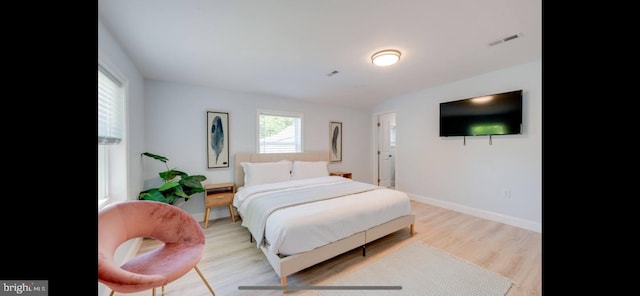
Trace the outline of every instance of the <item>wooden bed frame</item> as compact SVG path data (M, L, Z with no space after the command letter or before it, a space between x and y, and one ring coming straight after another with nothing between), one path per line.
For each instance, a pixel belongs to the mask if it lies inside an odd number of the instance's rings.
M283 257L271 253L264 247L260 247L275 271L281 278L281 282L283 289L283 293L286 293L286 277L292 274L321 262L359 247L363 247L368 243L406 227L410 227L410 235L413 235L414 231L415 216L413 214L397 218L388 222L350 236L329 244L307 252ZM244 173L240 162L272 162L286 159L293 161L297 160L304 161L329 161L329 152L305 152L303 153L278 153L268 154L246 153L237 153L235 156L235 183L237 188L244 185Z

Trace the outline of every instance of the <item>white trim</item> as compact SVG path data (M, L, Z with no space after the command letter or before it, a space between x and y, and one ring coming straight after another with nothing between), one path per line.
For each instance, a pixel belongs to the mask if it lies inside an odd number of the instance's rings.
M98 210L102 209L103 208L108 204L109 200L108 198L103 198L105 199L98 199Z
M128 83L128 79L127 78L111 61L102 51L103 50L98 49L98 58L97 60L99 65L109 72L109 74L113 75L122 85L120 86L124 87L124 85Z
M379 117L382 115L392 113L397 115L397 112L393 110L383 111L377 112L372 114L372 143L371 147L372 155L371 161L372 167L371 175L372 173L372 184L378 184L378 161L379 161L377 152L378 146L379 137L378 132L379 127L377 125L379 122ZM397 179L397 175L398 169L397 165L398 163L397 159L398 155L396 155L395 166L396 177L395 184L398 184ZM396 120L397 123L397 117Z
M432 205L463 213L479 217L510 225L540 233L542 232L542 228L541 223L505 215L480 209L470 207L458 204L409 193L408 194L412 200L414 200Z
M124 158L119 176L117 181L113 181L113 178L107 177L109 179L108 186L112 188L114 182L118 182L118 187L123 189L116 192L110 188L108 188L106 197L107 201L98 201L99 208L102 208L110 203L128 200L127 196L129 196L131 187L129 181L129 177L131 173L131 169L129 165L130 161L130 145L128 140L129 134L129 124L130 86L130 82L128 78L107 56L99 47L98 52L98 64L121 82L124 93L123 109L123 125L122 138L116 153L120 156ZM110 166L108 172L112 175L113 165L107 158L107 165ZM108 157L112 157L114 152L110 151Z

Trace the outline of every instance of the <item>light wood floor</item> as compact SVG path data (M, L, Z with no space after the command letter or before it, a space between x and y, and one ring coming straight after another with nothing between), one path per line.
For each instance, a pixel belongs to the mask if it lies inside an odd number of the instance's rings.
M412 208L416 218L414 235L410 237L408 227L367 245L367 256L362 256L361 249L355 249L292 275L287 278L287 284L293 286L308 286L328 284L333 280L397 248L414 241L419 241L452 254L463 259L509 278L515 283L507 294L508 296L523 295L542 295L542 239L539 233L414 201L412 201ZM211 220L205 232L207 240L205 254L198 266L209 282L217 296L236 295L282 295L281 291L261 290L239 290L237 286L280 286L280 279L270 266L264 255L254 244L249 242L249 232L242 226L240 221L232 223L230 218ZM188 295L198 296L211 295L195 271L190 271L185 276L165 286L165 295ZM149 251L158 246L157 242L146 238L138 253ZM287 295L317 295L318 291L301 291L290 291ZM117 293L115 295L151 295L151 291L125 294ZM157 288L156 292L159 296L161 289Z

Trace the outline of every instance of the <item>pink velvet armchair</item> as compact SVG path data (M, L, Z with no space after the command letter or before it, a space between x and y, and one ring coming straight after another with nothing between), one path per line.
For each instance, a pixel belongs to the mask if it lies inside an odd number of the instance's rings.
M162 295L166 285L181 277L193 268L201 278L212 295L216 296L213 290L196 265L202 257L204 251L205 241L204 233L198 222L187 212L175 206L159 202L137 200L117 203L107 206L98 212L98 281L112 289L111 296L116 292L129 293L152 289L152 295L155 295L155 287L162 287ZM127 240L139 237L149 237L164 242L163 246L138 256L120 266L115 263L113 256L117 248Z

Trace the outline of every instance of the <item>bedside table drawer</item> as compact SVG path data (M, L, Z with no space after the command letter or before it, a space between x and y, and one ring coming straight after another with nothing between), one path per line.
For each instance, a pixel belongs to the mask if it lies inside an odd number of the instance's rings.
M212 207L226 205L231 204L234 196L234 193L218 193L216 194L210 194L206 196L206 207Z

